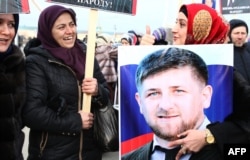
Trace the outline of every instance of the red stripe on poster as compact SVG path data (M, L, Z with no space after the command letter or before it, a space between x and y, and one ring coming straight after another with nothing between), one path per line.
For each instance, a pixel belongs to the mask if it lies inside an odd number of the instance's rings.
M123 155L132 151L139 148L140 147L152 141L153 139L153 133L150 133L146 134L130 139L121 143L121 155Z

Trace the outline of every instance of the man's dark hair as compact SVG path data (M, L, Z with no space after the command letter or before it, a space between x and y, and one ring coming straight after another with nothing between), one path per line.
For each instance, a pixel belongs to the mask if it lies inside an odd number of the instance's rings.
M189 50L172 47L168 49L164 49L156 51L146 56L139 64L136 71L136 84L137 88L139 88L144 80L148 77L155 74L169 69L176 68L181 68L186 66L190 66L193 68L193 72L196 77L200 80L206 84L208 83L208 73L207 66L203 59L195 53Z

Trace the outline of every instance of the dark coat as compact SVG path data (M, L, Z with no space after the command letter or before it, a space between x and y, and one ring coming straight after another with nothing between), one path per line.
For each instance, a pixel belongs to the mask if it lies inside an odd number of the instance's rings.
M234 69L233 91L234 89L233 96L233 112L229 115L227 116L223 122L218 122L210 124L207 127L212 133L214 135L216 143L219 147L221 151L222 152L223 152L224 144L241 144L250 143L250 105L249 107L250 101L250 86L243 76L238 72Z
M88 157L88 151L99 150L93 138L93 128L86 130L82 130L82 121L78 111L81 110L82 99L81 88L81 82L78 81L73 70L54 57L46 50L42 47L37 39L33 39L25 46L26 62L27 92L27 102L24 108L23 117L25 124L30 128L29 141L29 155L28 159L33 160L41 159L52 160L77 160L81 158L88 160L96 159L96 154ZM98 80L99 90L99 97L92 97L91 108L96 107L101 107L107 105L109 94L106 82L101 72L97 61L95 60L93 76ZM86 50L84 43L83 45L83 50ZM98 152L97 155L102 153Z
M24 140L24 134L22 131L23 126L21 118L21 113L25 100L25 74L24 70L25 66L23 54L19 48L13 45L13 53L7 57L2 61L0 61L0 159L7 160L23 160L22 152L22 148Z
M249 70L250 64L250 43L248 43L250 42L246 43L242 46L240 47L234 46L234 67L248 82L250 85L250 68Z
M190 160L220 160L222 159L222 155L219 150L217 146L214 144L212 145L208 145L206 146L201 150L197 153L193 153L190 158ZM152 146L153 142L151 142L138 149L127 154L122 157L122 160L150 160L150 159L152 152Z

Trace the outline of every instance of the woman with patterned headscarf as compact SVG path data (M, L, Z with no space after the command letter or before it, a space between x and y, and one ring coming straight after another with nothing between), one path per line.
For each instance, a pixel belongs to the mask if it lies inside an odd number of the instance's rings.
M229 23L227 23L221 15L215 10L203 4L191 4L187 5L182 5L180 8L176 21L176 23L172 29L173 37L173 44L177 45L190 44L219 44L226 43L226 40L227 34L229 30Z
M0 14L0 109L0 155L1 159L8 160L23 160L22 149L23 144L24 140L24 134L22 131L23 125L21 117L21 112L25 102L25 73L24 69L25 65L25 61L24 56L21 50L14 44L14 40L17 34L19 22L19 14L5 14Z
M205 130L189 130L185 132L177 135L185 138L175 141L169 145L183 145L177 156L179 159L182 154L189 152L197 152L206 145L217 145L223 154L224 144L229 143L236 143L240 144L249 142L249 133L250 127L248 126L249 118L249 109L244 103L249 104L250 88L244 79L234 70L234 84L233 88L234 92L234 96L233 112L227 116L223 122L218 122L212 123L207 126ZM199 4L190 4L188 5L182 5L180 8L176 23L172 31L174 44L178 45L185 44L220 44L227 43L227 36L229 29L229 23L226 22L223 17L219 14L213 9L205 5ZM239 95L243 95L241 100L234 98ZM241 101L242 103L237 103ZM235 101L237 101L236 105Z
M97 61L94 61L93 78L89 78L85 77L86 51L86 47L82 41L77 39L76 16L75 12L71 9L56 5L52 5L43 10L39 17L37 38L33 39L27 43L25 47L26 61L27 93L27 99L26 104L23 110L23 117L25 124L30 128L29 139L29 147L28 160L36 160L40 159L53 160L102 160L102 152L93 136L93 124L94 116L92 112L95 107L103 107L108 104L109 94L105 78L101 72ZM92 96L91 107L91 112L84 112L82 109L82 94L85 93Z

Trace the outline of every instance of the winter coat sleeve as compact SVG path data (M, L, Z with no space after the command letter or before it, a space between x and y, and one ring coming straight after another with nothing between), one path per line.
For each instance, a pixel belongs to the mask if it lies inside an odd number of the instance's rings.
M219 122L208 125L207 128L211 131L215 138L216 142L222 151L223 151L223 145L233 143L237 144L250 143L250 86L246 80L236 71L234 71L234 82L233 87L234 91L233 95L234 99L233 108L233 113L230 114L224 121L224 122L219 123Z

